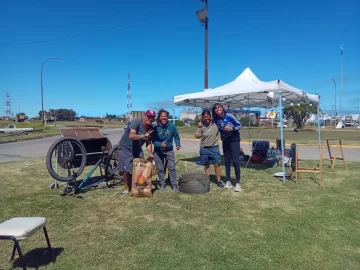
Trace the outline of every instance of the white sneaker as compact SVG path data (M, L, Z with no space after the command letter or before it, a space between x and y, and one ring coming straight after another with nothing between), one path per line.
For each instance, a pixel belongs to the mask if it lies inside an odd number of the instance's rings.
M121 192L121 194L125 195L129 194L129 190L125 190Z
M225 188L228 189L232 188L232 185L230 181L226 181Z
M235 187L235 191L237 192L241 192L242 191L241 187L239 183L237 183Z

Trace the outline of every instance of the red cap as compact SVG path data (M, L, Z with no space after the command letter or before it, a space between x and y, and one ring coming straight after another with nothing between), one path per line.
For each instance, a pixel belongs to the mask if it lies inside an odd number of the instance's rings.
M151 110L147 110L145 113L146 116L154 116L155 117L156 116L155 111Z

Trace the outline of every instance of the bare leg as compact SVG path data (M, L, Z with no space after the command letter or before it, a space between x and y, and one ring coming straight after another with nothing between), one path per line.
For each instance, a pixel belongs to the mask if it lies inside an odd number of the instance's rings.
M210 175L210 168L209 164L205 164L204 167L205 173L206 175Z
M130 191L131 181L132 175L129 173L125 172L124 175L124 189Z
M217 181L221 181L221 176L220 165L216 164L214 164L215 173Z

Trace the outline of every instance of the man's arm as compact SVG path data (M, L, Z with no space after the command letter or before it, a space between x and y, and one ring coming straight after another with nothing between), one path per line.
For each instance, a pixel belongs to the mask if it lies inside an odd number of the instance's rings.
M177 129L175 125L173 125L174 129L174 138L177 150L179 150L181 145L180 142L180 137Z
M136 134L136 130L134 129L130 129L129 134L129 139L132 140L141 140L145 138L147 137L144 135L140 135Z
M150 160L151 159L153 159L154 158L154 154L153 153L151 140L148 140L146 143L146 148L148 152Z

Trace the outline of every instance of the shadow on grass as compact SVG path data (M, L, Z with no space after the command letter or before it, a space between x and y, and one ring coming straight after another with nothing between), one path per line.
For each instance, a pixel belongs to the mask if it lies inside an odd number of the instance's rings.
M64 248L52 248L52 251L53 261L48 251L48 248L37 248L28 252L24 255L23 256L23 263L18 257L13 263L13 267L19 267L23 268L24 267L38 269L41 267L46 266L54 262L55 263L56 262L56 258L63 252Z
M270 168L268 165L260 163L261 164L257 164L245 161L240 161L240 168L245 168L245 165L247 169L264 170L266 170ZM194 163L195 166L202 166L195 163L201 159L198 157L191 157L187 158L182 158L177 161L189 162ZM225 164L223 156L221 156L221 165L224 166L225 166ZM232 165L231 167L233 167Z

